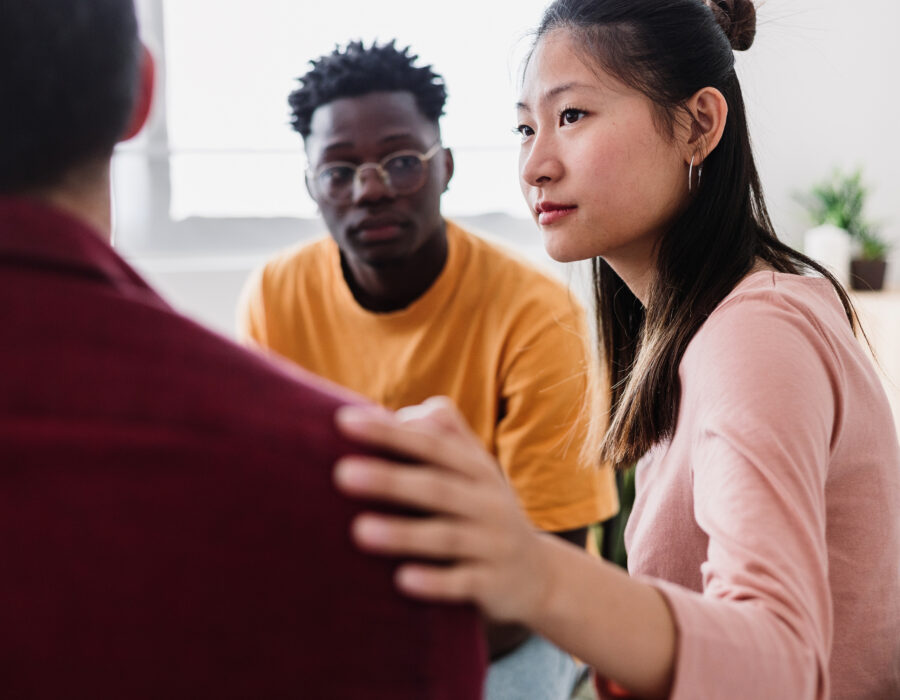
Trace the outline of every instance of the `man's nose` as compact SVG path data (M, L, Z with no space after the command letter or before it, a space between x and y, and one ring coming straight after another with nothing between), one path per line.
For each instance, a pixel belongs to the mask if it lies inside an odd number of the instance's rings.
M384 173L378 168L373 165L363 167L358 170L354 179L353 192L353 198L354 202L376 201L381 199L393 197L393 192L387 181Z

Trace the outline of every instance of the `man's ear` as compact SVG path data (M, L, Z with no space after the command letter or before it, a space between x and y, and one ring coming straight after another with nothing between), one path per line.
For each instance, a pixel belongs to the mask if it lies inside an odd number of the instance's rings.
M309 172L308 168L304 173L304 181L306 188L308 194L313 201L317 201L311 185Z
M142 55L140 61L138 90L132 112L131 118L125 131L120 140L126 141L136 136L145 125L149 117L153 101L153 94L155 82L155 63L151 53L142 43Z
M716 88L706 87L694 94L686 103L687 108L692 118L686 148L686 157L685 162L695 159L694 166L698 165L716 148L720 141L725 127L728 111L728 105L722 93Z
M444 148L444 182L443 191L447 191L450 182L453 176L455 166L452 151L448 148Z

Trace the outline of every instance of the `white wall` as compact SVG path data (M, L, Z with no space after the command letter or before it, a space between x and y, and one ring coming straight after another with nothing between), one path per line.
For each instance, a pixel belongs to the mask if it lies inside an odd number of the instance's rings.
M845 169L861 166L872 188L870 216L885 223L885 232L896 244L889 273L892 284L900 287L900 115L900 47L895 36L900 23L900 3L895 0L869 0L857 3L844 0L766 0L759 9L757 41L748 52L738 55L738 68L744 91L754 145L765 190L776 225L785 239L796 244L808 222L802 209L792 198L793 193L828 175L836 165Z

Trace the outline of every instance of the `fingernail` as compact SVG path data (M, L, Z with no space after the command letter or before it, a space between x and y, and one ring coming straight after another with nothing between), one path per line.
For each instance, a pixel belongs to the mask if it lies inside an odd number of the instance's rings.
M364 480L365 469L358 464L348 459L342 459L336 465L333 474L334 480L338 485L347 487L358 486L362 484Z
M404 566L400 566L395 573L395 582L400 589L409 592L416 592L422 587L422 578L416 569Z
M336 422L340 425L356 425L362 423L366 417L366 411L358 407L349 405L345 405L338 408L335 415Z
M376 518L364 515L358 517L353 521L352 530L354 535L357 540L371 544L376 544L384 539L387 531L381 522Z

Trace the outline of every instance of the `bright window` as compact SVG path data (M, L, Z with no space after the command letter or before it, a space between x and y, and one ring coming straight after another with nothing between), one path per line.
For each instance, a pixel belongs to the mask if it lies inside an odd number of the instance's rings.
M547 0L458 0L451 4L405 0L349 0L339 3L311 3L294 0L163 0L165 53L167 68L166 116L171 180L171 214L175 220L191 216L218 217L315 216L315 208L303 186L304 157L300 137L289 128L286 98L312 59L352 39L385 41L396 37L399 46L410 45L423 64L431 64L446 80L449 96L443 123L444 143L455 151L456 173L443 205L448 216L500 212L527 217L518 187L516 169L518 138L512 132L519 65L530 45L529 33L538 23Z

